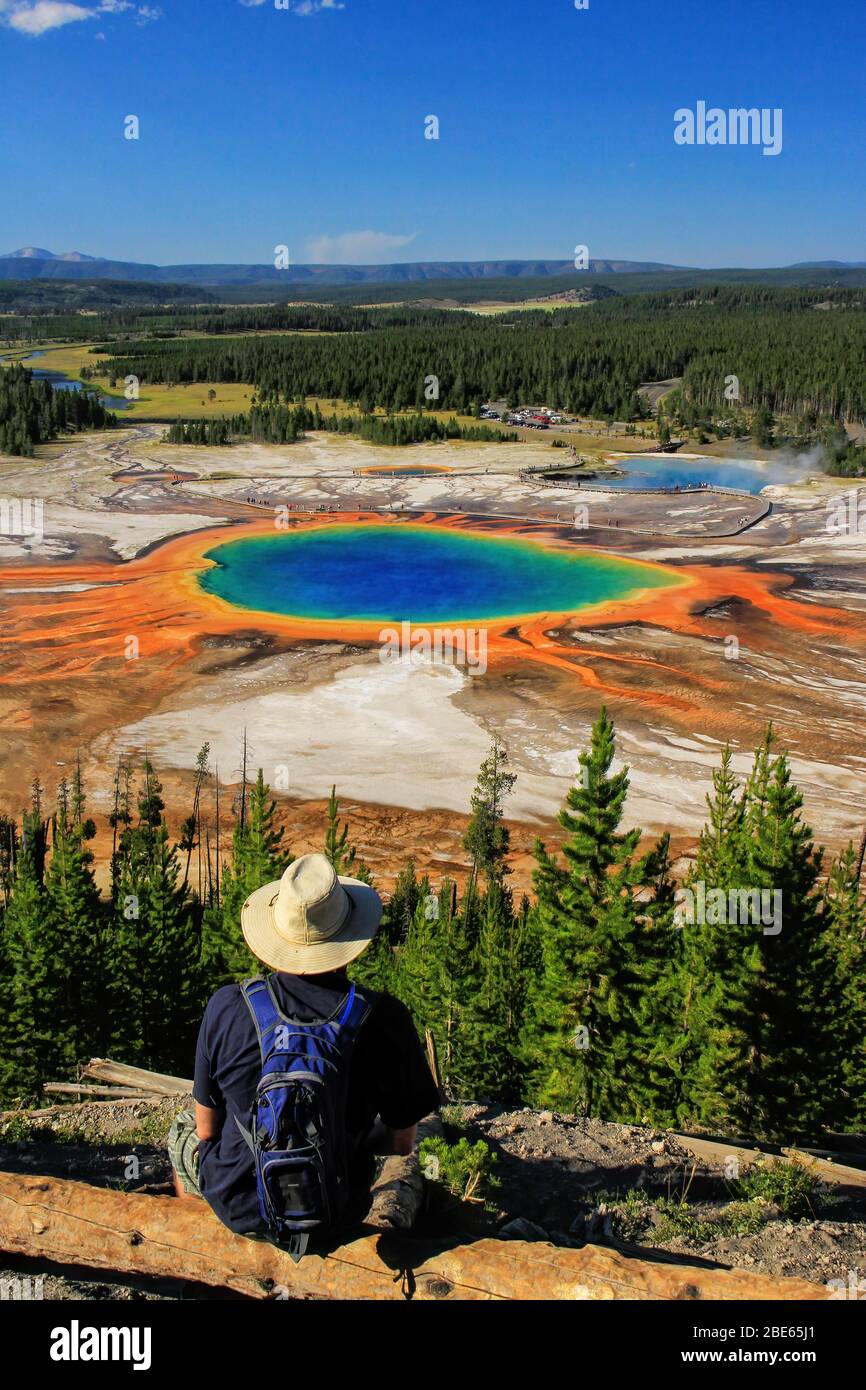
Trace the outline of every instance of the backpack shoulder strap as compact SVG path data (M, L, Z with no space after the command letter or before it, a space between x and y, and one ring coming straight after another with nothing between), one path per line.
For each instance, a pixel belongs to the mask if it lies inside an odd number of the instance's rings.
M260 976L243 981L240 988L254 1023L263 1066L271 1052L277 1027L282 1023L289 1022L281 1012L271 989L270 981L266 977ZM376 1001L376 996L370 997L353 983L350 988L337 1021L339 1029L353 1038L371 1012Z
M269 986L268 980L261 975L244 981L240 986L242 996L246 1003L253 1021L260 1049L263 1066L270 1052L273 1036L278 1025L283 1019Z
M371 1012L376 1001L375 997L370 997L353 983L346 998L344 1006L338 1021L340 1029L347 1032L350 1037L354 1037Z
M243 981L240 985L241 994L250 1012L256 1032L263 1066L270 1050L269 1041L281 1017L264 976L257 976ZM235 1121L240 1132L255 1158L256 1148L252 1135L235 1114Z

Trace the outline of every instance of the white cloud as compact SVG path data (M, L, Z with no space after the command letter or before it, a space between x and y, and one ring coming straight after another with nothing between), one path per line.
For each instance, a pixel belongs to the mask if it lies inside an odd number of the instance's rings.
M310 240L308 244L312 261L318 263L375 263L390 260L392 253L415 240L417 233L406 235L391 235L371 230L344 233L334 236L323 235Z
M30 37L37 37L72 23L85 21L103 16L113 16L135 11L137 24L141 25L161 17L162 11L157 7L146 5L138 5L132 0L101 0L97 6L88 6L54 0L8 0L0 0L0 23Z
M298 0L295 4L291 2L282 7L299 15L306 16L325 10L335 11L345 9L346 5L340 0ZM242 6L251 8L261 6L267 0L238 0Z
M30 5L21 4L4 7L8 17L4 19L4 23L22 33L32 36L38 36L53 29L75 22L87 20L94 16L92 10L70 3L61 3L57 0L38 0L38 3Z

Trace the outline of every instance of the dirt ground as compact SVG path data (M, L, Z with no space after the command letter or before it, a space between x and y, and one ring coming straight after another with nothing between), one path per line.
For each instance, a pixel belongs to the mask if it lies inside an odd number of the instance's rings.
M510 1218L520 1217L538 1227L535 1237L561 1244L612 1243L645 1255L651 1250L667 1251L691 1263L741 1268L772 1276L800 1277L819 1284L838 1279L847 1281L849 1270L866 1276L866 1185L859 1197L849 1197L818 1181L797 1214L787 1214L778 1201L744 1201L737 1182L726 1177L724 1165L697 1160L668 1132L529 1110L505 1111L497 1106L466 1106L463 1115L470 1139L481 1138L497 1153L496 1171L502 1186L494 1190L494 1200ZM518 1238L533 1238L532 1230L521 1225L514 1233Z

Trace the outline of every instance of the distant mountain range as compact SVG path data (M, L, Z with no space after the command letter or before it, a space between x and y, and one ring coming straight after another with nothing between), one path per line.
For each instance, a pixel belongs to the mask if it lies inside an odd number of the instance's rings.
M163 266L103 259L72 251L59 256L42 248L28 247L0 256L0 279L77 278L194 284L205 286L260 284L351 285L558 276L575 271L572 260L518 260L398 263L385 265L343 265L299 264L280 271L272 265L198 264ZM600 259L590 261L589 273L600 274L667 272L684 268L653 262Z
M679 267L662 263L593 258L587 271L577 272L571 260L436 261L366 265L299 264L279 271L273 265L193 264L162 266L105 259L73 250L60 255L33 245L0 256L0 282L16 282L12 298L1 297L8 308L31 309L49 305L43 294L53 282L71 306L90 285L95 304L156 302L164 285L166 302L197 297L200 302L270 302L283 291L296 300L363 303L440 297L464 303L485 296L511 301L562 292L580 284L601 294L658 291L717 283L760 283L777 286L818 285L866 286L866 261L850 262L827 260L766 269ZM136 292L135 287L154 287L149 297Z
M72 262L94 262L97 258L76 251L63 253L58 255L42 248L34 247L26 247L0 257L0 259L18 259Z
M845 270L866 268L866 261L849 262L836 260L827 260L823 261L813 261L796 263L788 268L792 269Z

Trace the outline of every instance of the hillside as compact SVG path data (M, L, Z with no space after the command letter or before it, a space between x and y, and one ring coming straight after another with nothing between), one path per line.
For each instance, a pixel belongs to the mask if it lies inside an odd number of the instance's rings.
M866 1173L848 1167L836 1183L806 1156L796 1162L767 1156L731 1177L737 1154L697 1158L686 1135L543 1111L482 1103L445 1107L446 1137L452 1146L464 1139L487 1148L491 1176L467 1201L442 1177L428 1176L415 1231L419 1237L473 1241L493 1237L577 1250L588 1246L611 1250L630 1258L713 1270L731 1269L774 1279L803 1279L817 1286L847 1287L848 1271L866 1266ZM171 1172L166 1145L168 1127L183 1098L154 1101L86 1103L44 1112L7 1114L0 1119L0 1169L7 1174L38 1173L131 1193L165 1196L171 1193ZM45 1297L73 1300L210 1298L214 1293L184 1282L55 1265L46 1280ZM15 1255L0 1253L0 1280L28 1272L28 1263ZM843 1164L864 1163L864 1154L842 1157Z
M188 264L169 266L87 257L79 253L59 257L40 248L26 248L0 256L0 278L56 278L119 279L211 285L256 283L293 284L368 284L442 280L542 277L573 271L573 260L509 260L418 262L364 265L293 264L286 269L276 269L274 264ZM599 259L590 261L590 273L647 273L679 269L662 263Z
M651 285L666 288L712 283L816 284L829 282L849 285L866 283L866 266L861 262L823 261L757 269L729 267L715 269L606 258L591 258L588 270L576 271L572 260L536 259L441 261L346 265L298 263L279 270L272 264L192 264L161 265L92 257L76 252L59 256L42 248L32 247L0 255L0 280L106 280L219 287L290 286L308 290L324 287L402 286L475 282L556 281L569 285L581 284L589 275L631 291Z

